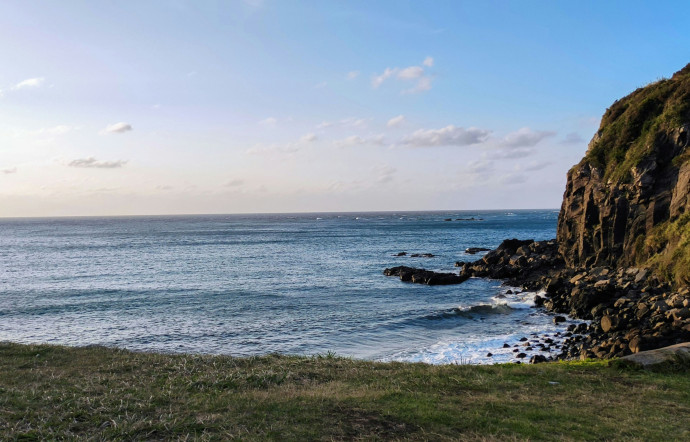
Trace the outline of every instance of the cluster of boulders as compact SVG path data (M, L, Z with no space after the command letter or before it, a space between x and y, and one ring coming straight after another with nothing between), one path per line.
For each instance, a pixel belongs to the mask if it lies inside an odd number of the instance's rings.
M531 240L522 241L513 239L504 241L497 249L486 254L482 259L469 263L455 263L462 268L459 276L473 276L503 279L510 285L519 286L529 290L544 290L544 297L537 296L534 303L556 313L561 313L592 322L572 326L558 358L565 359L594 357L599 358L621 357L632 353L666 346L690 340L690 289L686 287L673 292L669 283L663 283L651 275L649 269L600 267L576 269L566 267L560 254L556 240L535 242Z
M617 270L606 267L597 267L592 269L565 269L550 279L541 280L546 291L545 298L537 298L535 303L555 312L566 313L576 318L591 320L591 324L581 333L566 340L561 358L588 357L606 358L619 357L646 350L672 345L690 340L690 287L673 291L669 284L661 282L646 269L630 268Z
M556 359L590 358L611 358L690 341L690 287L673 290L669 284L659 281L648 269L600 267L574 269L566 266L560 254L556 240L541 241L509 239L502 242L499 247L473 262L457 262L456 266L461 268L459 273L443 273L403 266L385 269L384 275L398 277L403 281L431 285L459 284L472 277L485 277L505 280L507 285L519 286L532 291L543 291L543 296L535 296L535 305L557 313L588 321L569 326L564 342ZM554 316L554 322L566 320L561 316Z
M430 285L443 285L460 284L470 277L468 276L460 276L454 273L441 273L427 270L404 266L396 266L398 267L386 268L383 273L387 276L397 276L404 282L409 282Z
M502 242L497 249L490 251L479 260L472 262L456 262L454 266L462 268L459 275L468 277L485 277L499 279L505 279L509 285L522 286L529 288L541 277L549 276L564 268L564 263L558 251L558 246L555 240L543 241L508 239Z

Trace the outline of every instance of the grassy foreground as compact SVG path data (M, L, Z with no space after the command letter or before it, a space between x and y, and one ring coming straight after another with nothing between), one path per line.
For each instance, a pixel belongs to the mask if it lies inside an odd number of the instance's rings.
M455 439L559 439L690 440L690 372L653 373L608 367L601 362L487 366L433 366L403 363L374 363L334 357L301 357L269 356L252 358L138 353L97 347L78 348L0 343L0 440L81 438L88 439L275 439L284 440L417 439L432 440Z

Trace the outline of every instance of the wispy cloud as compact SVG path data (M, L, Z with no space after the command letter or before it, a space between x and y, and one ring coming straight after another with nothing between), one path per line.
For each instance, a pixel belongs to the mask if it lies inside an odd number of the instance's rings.
M354 70L356 71L351 71L347 73L347 79L349 80L353 80L357 78L360 74L360 71Z
M52 127L39 129L39 133L41 134L58 135L63 135L73 130L74 128L75 127L64 125L60 125Z
M586 141L577 133L573 132L565 135L565 136L561 143L564 144L576 144L583 143Z
M406 118L402 115L398 115L398 116L391 118L387 123L387 127L396 127L401 125L405 122Z
M13 88L15 90L27 88L33 88L41 86L45 81L46 80L42 77L38 77L34 78L30 78L22 81L16 84Z
M405 95L406 94L414 94L423 92L427 91L431 89L431 77L421 77L415 86L411 88L403 90L401 93Z
M398 72L399 68L386 68L382 74L376 75L372 78L372 87L377 88L381 86L387 79L393 76Z
M516 131L508 134L503 139L501 144L508 147L532 147L547 138L555 136L557 132L549 131L537 131L533 130L528 127L524 127Z
M122 160L112 161L100 161L93 157L88 157L90 158L76 159L67 164L68 167L83 168L90 168L109 169L120 168L124 166L127 162Z
M491 152L491 157L495 159L517 159L532 155L536 152L534 148L512 148L510 149L502 149Z
M457 146L465 146L482 143L487 140L491 132L487 130L474 127L467 128L467 129L450 125L443 128L437 129L420 129L402 139L403 144L413 147Z
M343 148L361 145L372 145L381 146L385 145L385 138L383 135L379 135L367 137L362 137L358 135L353 135L342 139L333 141L333 144L337 147Z
M399 71L397 76L399 79L408 80L420 78L424 75L424 69L420 66L410 66Z
M223 186L228 187L240 187L244 185L245 183L245 181L241 179L233 179L229 181Z
M397 169L391 166L383 164L385 165L380 165L372 168L373 175L376 176L376 182L382 184L387 183L393 180Z
M274 117L268 117L264 119L260 121L259 120L259 124L265 126L274 126L277 124L278 120Z
M316 141L318 138L314 133L307 133L301 137L295 142L290 142L283 144L276 144L266 145L258 144L246 150L245 153L249 155L261 155L284 154L294 154L306 146Z
M323 129L334 126L346 128L364 128L369 120L364 118L349 117L336 121L324 121L315 127L318 129Z
M132 126L128 123L124 122L117 122L119 123L112 124L106 127L103 131L103 133L124 133L133 130Z
M466 171L473 174L483 174L492 171L494 167L494 163L492 161L484 160L476 160L469 163L466 168Z
M499 184L504 185L510 185L519 184L523 183L527 181L527 177L525 175L518 173L512 173L503 176L498 179Z
M516 165L515 170L522 171L537 171L545 168L554 163L551 162L553 161L542 161L538 162L534 161L526 165Z
M326 87L328 83L324 81L325 82L321 82L314 85L314 89L321 89Z
M0 172L2 172L4 174L13 174L17 173L17 167L11 167L13 168L9 168L1 169Z
M300 139L301 142L306 143L310 143L316 141L318 138L316 134L312 133L308 133L308 134L303 135Z
M353 135L342 139L333 141L335 146L339 147L347 147L366 144L366 140L358 135Z
M380 74L375 74L372 78L371 84L374 89L378 88L386 81L391 78L396 78L401 81L407 82L412 81L416 81L415 86L402 90L401 94L410 94L422 92L430 90L432 79L425 71L425 67L432 67L434 63L433 57L427 57L420 66L415 65L402 68L396 67L392 68L388 67Z

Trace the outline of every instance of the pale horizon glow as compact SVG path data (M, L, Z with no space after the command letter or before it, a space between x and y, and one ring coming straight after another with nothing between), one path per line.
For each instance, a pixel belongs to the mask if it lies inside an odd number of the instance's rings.
M559 209L567 170L581 159L606 107L636 88L671 74L689 63L684 18L690 7L686 2L644 3L593 2L533 4L507 1L500 9L484 2L442 1L426 4L410 1L309 2L156 0L144 2L8 1L0 3L0 57L6 61L0 71L0 217L263 213L373 212L382 211Z

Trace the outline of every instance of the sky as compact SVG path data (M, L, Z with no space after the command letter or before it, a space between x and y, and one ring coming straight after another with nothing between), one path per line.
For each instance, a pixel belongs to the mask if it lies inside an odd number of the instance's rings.
M292 1L288 0L186 1L3 1L0 5L0 217L59 216L497 209L560 208L567 170L581 159L605 109L615 100L650 82L670 76L690 62L689 2L618 1Z

